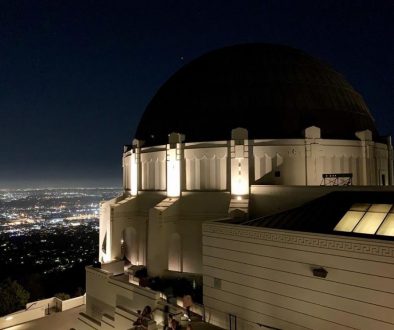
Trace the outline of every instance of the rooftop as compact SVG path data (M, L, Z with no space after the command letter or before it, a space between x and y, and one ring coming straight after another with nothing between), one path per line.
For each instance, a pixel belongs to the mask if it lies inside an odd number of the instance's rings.
M388 240L394 240L394 192L390 191L379 192L375 191L336 191L314 200L296 208L275 214L249 220L236 222L243 225L308 232L338 235L352 236ZM234 224L234 219L230 221Z
M54 329L59 330L69 330L76 327L78 318L80 312L85 312L85 307L87 306L83 305L78 307L74 308L61 312L54 313L47 316L18 325L7 328L5 329L10 330L52 330Z

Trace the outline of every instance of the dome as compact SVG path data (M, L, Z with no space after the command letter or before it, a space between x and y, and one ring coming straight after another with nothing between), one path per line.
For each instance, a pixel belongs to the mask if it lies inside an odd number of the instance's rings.
M302 131L309 126L321 127L321 137L328 139L355 139L355 132L367 129L371 130L375 138L377 134L373 119L361 95L355 91L342 75L323 62L299 50L284 46L261 43L237 45L216 50L199 57L183 67L170 78L158 91L148 105L139 123L135 137L145 141L145 145L155 145L168 143L168 133L175 132L186 134L186 142L225 140L231 139L231 130L239 126L248 129L250 139L265 139L302 138Z

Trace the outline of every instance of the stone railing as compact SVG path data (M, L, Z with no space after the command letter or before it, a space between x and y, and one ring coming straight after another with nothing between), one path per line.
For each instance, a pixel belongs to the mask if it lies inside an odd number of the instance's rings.
M61 300L55 297L53 297L33 302L26 304L26 309L18 311L12 314L6 315L0 318L0 329L7 328L19 324L31 321L40 318L44 317L48 314L51 309L53 309L58 312L64 311L69 309L83 305L86 303L86 295L77 297L66 300Z

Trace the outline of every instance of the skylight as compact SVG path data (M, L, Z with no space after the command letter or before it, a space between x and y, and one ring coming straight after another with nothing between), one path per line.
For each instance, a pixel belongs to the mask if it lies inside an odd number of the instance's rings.
M394 236L394 209L393 204L376 204L356 203L350 208L334 228L335 231L350 232L375 235Z

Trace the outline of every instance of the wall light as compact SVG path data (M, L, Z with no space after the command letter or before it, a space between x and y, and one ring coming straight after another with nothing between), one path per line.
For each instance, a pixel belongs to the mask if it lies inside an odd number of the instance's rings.
M181 172L181 167L180 161L177 157L177 149L170 149L168 150L167 151L167 196L170 197L178 197L180 196L181 186L180 178Z
M102 259L103 263L109 263L111 260L110 256L109 256L105 254L103 254Z
M323 278L327 278L326 277L328 273L328 271L322 267L317 267L319 268L312 268L313 275L317 277Z

